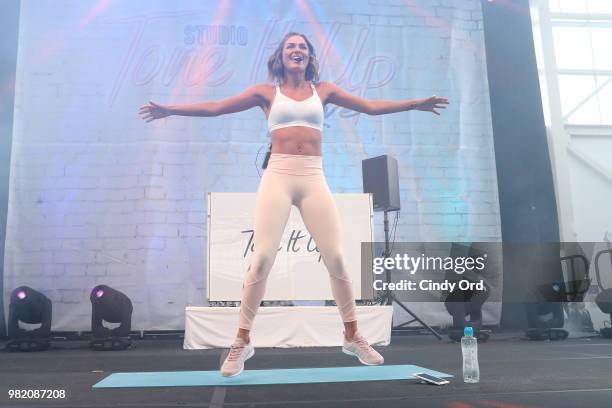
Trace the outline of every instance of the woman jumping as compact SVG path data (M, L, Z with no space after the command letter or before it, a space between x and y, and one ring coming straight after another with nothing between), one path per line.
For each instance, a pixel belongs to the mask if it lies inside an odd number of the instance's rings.
M237 336L221 368L222 375L228 377L239 375L244 370L244 362L255 353L250 341L250 331L260 303L264 295L267 277L275 259L277 251L292 205L297 207L309 232L315 241L330 277L332 292L344 324L344 337L343 352L357 357L361 363L368 365L381 365L385 359L358 333L352 282L346 270L341 251L339 215L323 173L321 143L324 118L324 106L329 103L371 115L377 115L414 110L427 111L439 115L436 109L444 109L449 102L446 98L434 96L422 99L396 101L363 99L347 92L330 82L319 82L318 63L313 46L303 34L293 32L286 35L268 61L268 72L275 85L267 84L254 85L238 95L221 100L182 105L160 105L152 102L140 108L141 117L147 122L173 115L210 117L243 111L256 107L261 108L267 118L272 143L269 163L261 179L257 194L254 225L254 252L243 283Z

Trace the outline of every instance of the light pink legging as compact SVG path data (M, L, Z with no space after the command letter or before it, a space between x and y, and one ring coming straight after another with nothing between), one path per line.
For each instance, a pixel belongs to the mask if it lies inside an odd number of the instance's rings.
M351 279L347 273L341 252L340 226L337 208L324 177L321 156L315 156L280 154L272 154L259 186L255 209L254 236L254 251L243 285L239 322L239 328L250 330L260 303L264 296L268 274L273 265L292 204L299 209L305 225L315 242L330 276L331 289L343 321L348 322L355 321L355 305Z

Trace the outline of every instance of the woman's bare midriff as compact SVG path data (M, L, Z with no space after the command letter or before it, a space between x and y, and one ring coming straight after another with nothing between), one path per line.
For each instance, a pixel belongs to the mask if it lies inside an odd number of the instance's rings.
M321 156L321 132L316 129L304 126L290 126L292 127L283 128L275 130L271 133L272 153Z

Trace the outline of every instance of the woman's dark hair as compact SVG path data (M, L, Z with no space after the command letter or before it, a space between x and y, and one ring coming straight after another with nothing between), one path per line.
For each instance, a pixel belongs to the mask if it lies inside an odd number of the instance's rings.
M291 32L286 34L274 52L270 57L268 61L268 75L270 79L280 82L284 75L284 67L282 61L282 53L285 43L290 36L301 36L305 41L307 45L309 54L309 61L305 73L305 79L308 81L317 82L319 79L319 66L313 46L306 36L300 33L295 32Z

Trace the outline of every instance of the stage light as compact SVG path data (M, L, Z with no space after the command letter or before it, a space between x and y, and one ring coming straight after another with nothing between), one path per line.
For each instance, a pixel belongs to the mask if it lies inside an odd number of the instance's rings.
M610 327L604 327L600 329L600 334L604 337L608 338L612 338L612 288L608 288L597 295L595 299L595 302L602 312L610 316Z
M95 350L120 350L128 348L131 344L129 337L131 326L131 317L133 309L132 303L126 295L117 290L105 285L98 285L92 289L90 299L92 306L92 336L91 347ZM111 323L119 323L118 327L111 329L104 326L103 321Z
M531 340L564 340L568 337L569 332L563 329L565 322L563 307L563 302L567 301L568 297L567 284L564 282L553 282L540 285L536 288L537 297L537 301L525 303L528 327L526 331L526 336Z
M10 297L8 331L9 343L7 343L6 348L11 351L39 351L46 350L50 344L50 335L52 312L52 303L45 295L27 286L22 286L14 289ZM19 322L30 324L40 324L40 327L31 330L27 330L19 327Z
M460 342L464 334L464 328L468 326L473 327L474 335L480 343L487 341L489 337L488 333L482 331L482 308L490 294L490 287L485 283L485 290L470 289L462 290L457 288L449 293L442 293L444 304L446 309L453 319L453 325L448 331L448 335L450 339L456 342ZM465 257L473 259L485 256L485 252L471 245L467 245L460 243L453 243L450 252L449 256L454 259ZM451 282L458 282L465 279L476 283L481 276L474 276L470 274L459 275L452 270L448 270L445 274L444 280ZM487 273L484 269L480 273ZM469 315L469 321L466 319Z
M604 286L601 276L600 266L599 260L601 256L606 255L610 258L610 262L612 262L612 249L607 249L598 252L595 256L594 263L596 274L597 285L600 291L595 298L595 302L602 312L610 316L610 322L604 322L604 327L600 329L600 333L603 337L612 338L612 287L608 287Z

